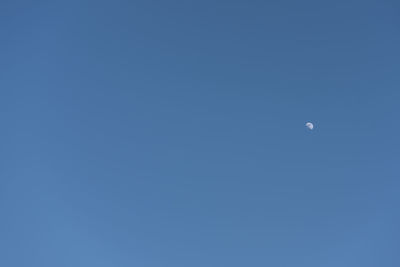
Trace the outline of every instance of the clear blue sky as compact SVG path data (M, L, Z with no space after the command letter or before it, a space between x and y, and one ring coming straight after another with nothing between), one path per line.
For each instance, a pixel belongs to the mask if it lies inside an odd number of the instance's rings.
M0 4L0 116L1 120L0 185L0 267L222 267L266 267L398 267L400 240L400 123L400 6L398 1L360 0L318 1L227 1L217 0L187 1L77 1L20 1L2 0ZM313 131L307 130L304 125L308 120L316 123Z

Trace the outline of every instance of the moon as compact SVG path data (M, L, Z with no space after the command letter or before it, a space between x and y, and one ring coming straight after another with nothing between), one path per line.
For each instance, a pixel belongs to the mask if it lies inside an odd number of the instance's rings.
M305 125L309 130L313 130L314 126L313 123L309 122L308 121Z

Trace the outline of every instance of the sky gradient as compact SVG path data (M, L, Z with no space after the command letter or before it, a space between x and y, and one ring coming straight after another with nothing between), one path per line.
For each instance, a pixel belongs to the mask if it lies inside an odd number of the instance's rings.
M400 267L400 138L400 5L398 1L345 0L331 1L224 1L220 0L188 1L87 1L18 1L2 0L0 4L0 116L1 120L0 185L0 267L222 267L262 266L287 267ZM311 132L304 126L309 120L315 124Z

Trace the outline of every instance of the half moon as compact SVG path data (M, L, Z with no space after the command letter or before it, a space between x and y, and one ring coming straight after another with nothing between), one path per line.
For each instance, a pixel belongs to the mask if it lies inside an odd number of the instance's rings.
M310 130L313 130L314 126L311 122L307 122L305 126Z

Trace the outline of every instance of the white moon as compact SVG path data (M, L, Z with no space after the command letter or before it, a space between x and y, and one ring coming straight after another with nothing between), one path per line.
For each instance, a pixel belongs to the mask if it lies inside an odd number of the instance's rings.
M311 122L307 122L305 126L306 126L308 129L313 130L314 126Z

